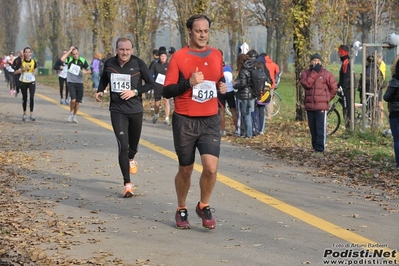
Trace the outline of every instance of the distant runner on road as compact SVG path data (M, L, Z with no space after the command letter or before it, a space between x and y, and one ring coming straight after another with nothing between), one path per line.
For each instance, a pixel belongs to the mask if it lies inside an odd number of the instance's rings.
M90 67L88 63L85 58L79 56L79 51L77 47L71 46L67 53L63 54L60 60L66 63L68 68L67 75L67 84L70 95L70 112L67 118L67 121L70 122L78 123L77 117L77 113L79 109L79 105L82 101L84 93L83 79L83 75L91 73Z
M34 106L34 98L36 87L35 82L35 78L37 71L37 64L35 60L31 58L32 50L29 46L23 49L24 57L22 61L19 69L15 71L17 74L21 74L20 79L21 83L20 86L23 102L22 100L23 114L22 121L26 121L27 117L26 111L27 107L28 91L29 89L29 96L30 104L29 102L30 112L30 120L35 121L36 119L33 114Z

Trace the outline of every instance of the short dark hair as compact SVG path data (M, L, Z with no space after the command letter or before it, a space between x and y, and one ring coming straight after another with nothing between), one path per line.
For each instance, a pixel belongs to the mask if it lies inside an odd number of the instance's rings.
M24 54L27 49L28 49L32 51L31 47L25 47L23 50Z
M133 46L134 48L133 42L132 40L126 37L119 37L116 42L116 50L118 47L119 42L123 42L128 41L131 43L133 49Z
M211 26L211 20L205 15L194 15L192 16L187 20L186 27L191 30L193 26L194 21L200 19L205 19L207 20L209 24L209 29Z
M153 51L153 55L154 55L158 56L159 54L159 50L158 49L154 49Z

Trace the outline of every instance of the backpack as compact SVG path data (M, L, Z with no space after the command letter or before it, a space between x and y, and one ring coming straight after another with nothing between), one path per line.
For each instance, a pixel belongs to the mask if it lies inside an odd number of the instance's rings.
M251 76L252 84L251 89L252 95L257 98L256 99L258 104L267 104L270 100L271 98L270 91L265 89L267 88L265 87L270 87L269 80L269 79L266 73L261 69L255 69L255 68L251 70Z

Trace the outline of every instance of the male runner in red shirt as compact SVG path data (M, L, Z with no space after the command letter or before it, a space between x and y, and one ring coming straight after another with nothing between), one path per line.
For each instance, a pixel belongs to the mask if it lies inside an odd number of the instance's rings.
M189 18L186 25L189 32L189 45L174 53L169 64L163 89L163 97L168 98L175 97L174 102L175 106L172 120L174 144L179 161L179 169L175 179L178 207L175 215L177 228L190 229L186 200L191 181L191 176L194 166L196 147L200 151L203 168L200 179L200 200L196 207L196 212L202 219L203 226L208 229L213 229L217 226L209 206L210 199L216 180L218 163L220 151L220 119L218 114L217 91L223 94L227 91L222 67L223 59L219 50L207 46L211 22L209 18L203 15L196 15Z

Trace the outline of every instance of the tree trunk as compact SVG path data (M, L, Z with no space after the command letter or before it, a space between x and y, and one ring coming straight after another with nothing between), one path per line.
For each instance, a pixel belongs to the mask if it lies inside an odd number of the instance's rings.
M306 58L310 49L311 38L310 34L311 22L311 18L314 13L314 4L313 0L293 0L293 7L292 11L294 26L293 46L295 55L295 76L296 98L296 114L295 121L303 121L307 120L307 117L304 104L304 90L300 83L300 79L302 71L306 69L307 62Z

